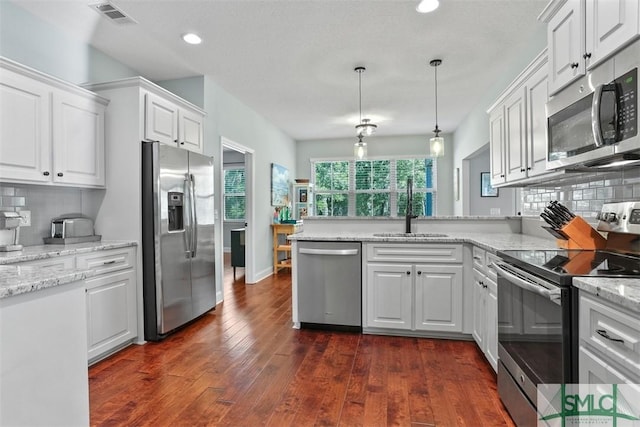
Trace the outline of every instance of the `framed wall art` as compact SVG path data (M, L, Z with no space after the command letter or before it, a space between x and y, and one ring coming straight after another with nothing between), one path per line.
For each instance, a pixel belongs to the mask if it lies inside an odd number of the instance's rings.
M271 206L286 206L289 201L289 171L284 167L275 163L272 163L271 168Z
M481 172L481 178L480 182L481 186L481 197L498 197L498 189L491 186L491 177L489 172Z

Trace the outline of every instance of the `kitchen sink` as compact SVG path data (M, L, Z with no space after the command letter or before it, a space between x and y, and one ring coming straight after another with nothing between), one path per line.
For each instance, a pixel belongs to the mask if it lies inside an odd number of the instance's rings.
M447 237L447 235L439 233L404 233L400 232L400 233L389 232L387 233L374 233L373 236L376 237L398 237L415 238L438 237Z

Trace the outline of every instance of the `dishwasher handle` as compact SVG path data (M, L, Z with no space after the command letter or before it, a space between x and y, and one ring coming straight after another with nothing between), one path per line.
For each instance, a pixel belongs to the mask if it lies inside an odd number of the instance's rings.
M319 255L344 256L349 256L358 255L359 251L358 249L322 249L304 248L300 248L299 251L300 254Z

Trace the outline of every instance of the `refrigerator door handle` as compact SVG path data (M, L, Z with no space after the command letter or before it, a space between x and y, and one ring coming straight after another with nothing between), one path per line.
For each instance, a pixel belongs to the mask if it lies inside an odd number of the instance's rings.
M195 186L195 178L192 173L190 176L190 189L191 193L190 197L191 199L190 203L191 213L191 256L195 258L196 257L198 242L198 222L196 213Z
M191 190L190 175L185 173L185 178L183 184L183 193L187 199L183 205L186 211L184 214L184 244L185 254L186 258L191 258L192 254L192 226L191 207L192 203L191 196Z

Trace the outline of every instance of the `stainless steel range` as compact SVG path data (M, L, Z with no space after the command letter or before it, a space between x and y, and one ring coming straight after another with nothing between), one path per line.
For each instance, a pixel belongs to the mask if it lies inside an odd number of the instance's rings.
M578 305L577 290L570 285L575 276L614 277L640 277L640 207L640 202L604 204L602 212L598 216L598 230L609 232L607 250L536 250L498 251L502 261L495 264L498 275L498 390L502 400L516 424L520 426L536 425L538 416L536 409L537 387L546 384L569 384L578 382Z

